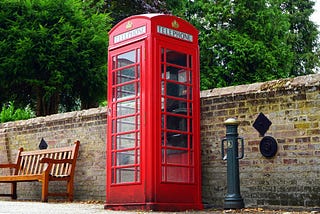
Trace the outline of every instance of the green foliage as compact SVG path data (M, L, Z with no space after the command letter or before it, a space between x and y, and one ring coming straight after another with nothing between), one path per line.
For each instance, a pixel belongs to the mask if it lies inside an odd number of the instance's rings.
M99 107L106 107L108 104L106 100L104 101L103 101L99 103Z
M284 1L276 0L261 0L257 1L239 0L230 1L226 0L217 1L213 0L134 0L130 1L120 0L118 1L110 1L108 5L115 23L128 16L141 13L158 12L171 13L187 20L197 27L200 32L199 38L201 77L201 88L206 89L234 85L245 84L313 73L315 68L319 65L319 43L317 39L318 32L314 24L309 19L313 11L314 2L310 0Z
M268 6L265 5L265 1L261 1L249 2L245 0L236 0L234 1L197 1L192 5L189 16L192 23L201 31L199 40L201 53L201 85L202 89L243 84L285 77L287 77L292 66L293 60L291 48L287 41L288 37L287 33L290 25L288 18L281 13L275 1ZM275 26L274 22L278 22Z
M38 116L51 114L57 112L60 104L71 110L79 98L83 108L95 107L98 100L104 99L106 86L107 43L108 39L107 32L110 27L109 15L97 12L98 7L85 10L92 1L70 0L1 0L0 5L0 92L4 92L2 102L6 100L14 100L21 105L30 103L36 111Z
M1 123L7 122L9 121L24 120L29 119L33 117L35 117L35 115L34 110L33 112L29 106L28 106L23 109L20 108L16 109L13 102L9 102L9 103L3 105L0 114L0 119Z
M108 9L111 13L111 17L113 18L113 25L117 24L120 21L125 18L133 15L149 13L169 13L170 8L177 12L181 12L181 8L179 8L180 3L183 1L179 0L117 0L115 1L108 1ZM178 8L180 9L174 10L177 8Z
M226 0L219 1L205 0L201 0L193 1L185 0L183 8L178 13L176 8L173 12L177 15L183 16L199 29L200 33L199 37L201 73L201 88L205 89L250 83L313 73L313 69L318 65L319 61L318 41L316 39L318 32L314 25L309 19L313 11L312 6L315 2L302 0L297 1L261 0L257 1L239 0L230 1ZM180 12L185 10L185 14ZM168 0L165 2L172 2Z
M288 40L289 44L291 44L294 55L294 64L290 74L294 76L304 75L312 73L313 69L319 65L319 42L317 39L319 33L315 24L310 19L310 17L314 11L313 7L315 3L314 1L306 0L298 0L294 1L286 1L280 5L283 12L289 17L290 23L289 39Z

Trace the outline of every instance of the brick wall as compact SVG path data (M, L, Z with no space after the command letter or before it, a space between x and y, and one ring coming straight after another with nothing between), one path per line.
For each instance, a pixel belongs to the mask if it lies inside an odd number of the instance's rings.
M319 192L320 188L320 121L320 74L289 79L203 91L201 93L201 133L203 177L203 203L222 208L226 187L226 162L221 160L221 139L225 137L225 127L223 122L230 117L235 117L240 121L239 130L239 135L245 138L245 156L240 162L240 172L241 194L244 199L246 206L320 206ZM81 140L80 155L77 163L75 185L75 200L105 200L105 150L106 128L106 108L98 108L83 111L60 114L20 121L0 124L0 162L13 161L18 148L22 146L27 150L37 149L42 137L46 140L51 148L64 146L72 144L76 140ZM278 143L278 151L275 157L268 159L262 156L259 150L260 137L258 132L251 126L260 112L264 113L273 123L266 134L275 138ZM40 200L40 184L36 183L18 183L18 193L19 199L33 199ZM8 190L8 185L0 184L0 191Z
M79 156L75 173L75 200L92 200L105 201L105 165L106 149L105 145L106 133L106 112L105 108L92 109L76 112L72 112L44 117L40 117L28 120L0 124L0 160L2 163L8 160L14 162L18 148L22 147L26 150L33 150L37 149L42 138L48 143L48 148L54 148L72 145L74 141L79 140L80 144ZM39 182L18 183L18 199L24 200L33 199L40 200L41 187ZM0 184L0 192L10 191L8 184ZM54 184L49 187L56 189L60 187L65 189L65 185Z
M245 138L245 154L244 159L240 160L240 172L241 194L244 199L246 206L305 206L309 207L320 206L319 192L320 188L320 125L320 74L308 76L240 86L209 90L201 92L201 131L203 178L203 201L214 206L222 207L226 188L226 162L221 160L221 140L225 135L225 127L223 123L229 117L237 118L240 122L238 130L240 136ZM278 141L278 152L274 158L266 158L260 153L259 145L262 138L252 125L261 111L273 123L266 134L273 137Z

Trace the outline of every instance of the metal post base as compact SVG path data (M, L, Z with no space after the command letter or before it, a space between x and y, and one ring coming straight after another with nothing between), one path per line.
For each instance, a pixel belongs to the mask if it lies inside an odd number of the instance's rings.
M240 209L244 208L244 202L242 198L238 198L232 197L234 198L225 198L224 205L224 209Z

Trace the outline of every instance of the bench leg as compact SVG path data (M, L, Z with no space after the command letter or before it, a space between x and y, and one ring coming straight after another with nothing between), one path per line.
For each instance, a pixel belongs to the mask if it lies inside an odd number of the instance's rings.
M42 192L41 201L44 202L48 202L48 182L49 184L48 180L44 179L46 180L42 181Z
M12 182L11 185L11 198L15 200L16 198L17 200L17 182Z
M67 181L67 187L68 199L71 203L73 200L73 181Z

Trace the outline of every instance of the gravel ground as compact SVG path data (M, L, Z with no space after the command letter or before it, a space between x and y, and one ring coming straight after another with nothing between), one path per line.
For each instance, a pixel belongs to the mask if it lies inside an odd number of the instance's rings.
M319 210L315 211L290 211L290 209L286 210L270 210L259 208L248 208L240 210L230 210L208 209L201 211L172 212L155 212L151 211L147 212L143 211L117 211L105 210L103 203L87 202L79 202L69 203L55 202L43 203L39 202L21 201L0 201L0 214L101 214L142 214L146 213L163 214L167 213L168 214L206 214L210 213L215 214L228 214L239 213L250 214L254 213L277 214L316 214L320 214Z

